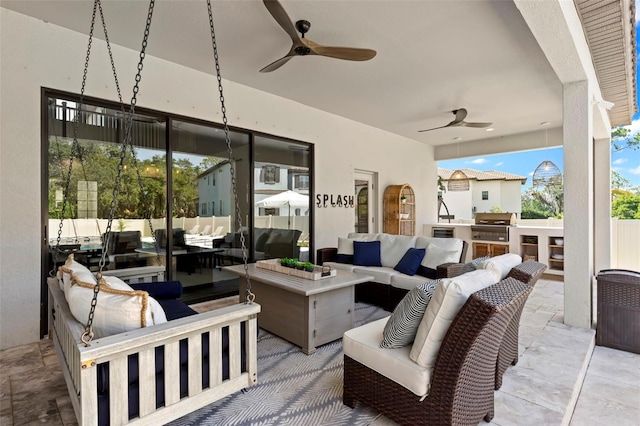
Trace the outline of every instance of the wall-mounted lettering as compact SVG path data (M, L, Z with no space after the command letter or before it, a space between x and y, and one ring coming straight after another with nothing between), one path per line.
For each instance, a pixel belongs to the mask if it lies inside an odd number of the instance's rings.
M354 196L352 195L316 194L316 205L318 208L335 207L354 208Z

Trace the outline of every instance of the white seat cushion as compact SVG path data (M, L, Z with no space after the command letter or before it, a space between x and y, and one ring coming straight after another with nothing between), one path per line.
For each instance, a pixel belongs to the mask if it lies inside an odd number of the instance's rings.
M74 275L80 280L84 282L95 284L96 280L94 274L85 266L74 260L74 255L70 253L64 265L61 265L58 269L58 277L62 284L61 289L65 294L65 299L69 289L72 285L72 279Z
M383 267L373 266L356 266L353 268L353 272L363 275L369 275L374 277L373 282L384 284L390 284L392 276L396 275L400 273L392 268L381 266Z
M162 307L157 300L150 296L148 298L148 308L146 312L146 322L147 326L160 324L167 322L166 315ZM133 291L133 288L132 288L118 277L112 276L104 276L104 280L110 288L125 291Z
M350 330L345 333L343 339L343 348L344 354L406 388L420 397L428 394L430 385L432 370L421 367L409 359L410 346L394 349L385 349L379 347L382 337L384 328L388 320L387 317Z
M349 264L334 262L325 262L324 261L323 266L328 266L332 268L332 269L341 270L345 270L351 272L353 272L354 268L354 264Z
M398 274L391 277L391 286L393 287L400 288L406 290L410 290L414 288L418 285L430 281L430 279L419 275L409 276L405 274Z
M440 265L447 263L455 263L459 261L461 253L461 249L439 247L438 243L431 242L426 249L426 253L421 263L422 266L435 270Z
M157 315L157 323L166 322L166 317L162 308L153 314L149 306L149 297L146 291L134 291L125 283L116 283L113 279L120 280L115 277L109 277L111 285L104 280L98 295L92 327L95 339L153 325ZM87 322L94 293L95 282L86 282L78 280L75 274L73 282L66 295L69 307L75 319L83 325Z
M433 369L443 340L452 322L471 294L498 282L493 272L484 270L477 270L452 278L442 279L438 285L428 305L417 332L415 340L410 353L410 358L422 367Z
M433 243L437 246L445 250L458 250L461 255L463 247L463 241L458 238L449 238L427 237L417 237L415 245L416 248L428 248L429 244Z
M522 263L522 258L518 254L512 253L507 253L502 255L496 256L488 259L478 265L478 269L483 269L491 271L495 274L499 281L505 278L512 268Z
M414 248L416 240L416 237L412 236L386 234L378 234L378 239L381 244L381 266L394 268L406 253L409 248Z

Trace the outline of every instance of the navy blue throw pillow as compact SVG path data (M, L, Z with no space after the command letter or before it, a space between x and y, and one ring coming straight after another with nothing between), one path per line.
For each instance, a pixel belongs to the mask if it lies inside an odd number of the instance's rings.
M354 241L354 257L353 264L359 266L381 266L380 241Z
M415 275L426 253L426 248L409 248L398 263L394 268L396 270L404 274L411 276Z

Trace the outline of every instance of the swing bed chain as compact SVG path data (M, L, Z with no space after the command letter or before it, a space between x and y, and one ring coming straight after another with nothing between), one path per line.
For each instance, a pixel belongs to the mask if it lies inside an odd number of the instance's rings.
M207 4L212 43L213 52L215 64L218 89L221 108L223 125L227 147L233 194L235 202L235 212L238 229L240 236L246 285L245 304L251 304L255 299L255 295L251 290L251 283L248 268L248 261L245 237L242 231L242 219L239 202L233 157L224 97L217 45L214 27L213 16L211 4L211 0L207 0Z
M108 222L105 232L105 240L103 244L97 277L97 283L94 287L94 293L92 298L88 320L81 338L84 345L88 346L94 335L92 328L93 321L102 279L102 272L106 263L106 255L110 240L112 224L117 204L117 200L120 189L127 149L131 142L131 130L139 86L144 59L146 55L146 50L155 2L155 0L150 0L141 51L140 50L139 58L129 113L126 115L125 124L125 135L122 143L115 185L113 190ZM95 22L96 6L99 5L102 16L102 9L99 0L95 0L88 47L84 73L86 75L91 46L91 39ZM111 54L111 50L109 45L108 49L112 63L112 70L117 85L118 80L117 75ZM102 18L103 26L105 33L105 37L108 44L108 38L104 18ZM118 94L122 105L122 100L118 85ZM83 81L83 92L86 77Z
M78 134L78 122L83 101L95 22L96 14L99 9L117 91L122 111L125 116L125 135L121 149L117 175L114 187L108 222L106 227L98 273L88 319L81 341L88 347L94 335L92 327L99 292L102 279L102 274L106 261L106 255L111 233L111 228L117 204L117 199L120 189L127 148L131 147L132 156L137 174L138 181L142 188L142 180L137 163L137 159L131 140L131 131L141 76L155 3L155 0L150 0L145 28L129 112L125 112L117 75L100 0L95 0L93 10L87 50L84 67L80 99L74 122L74 138L65 189L65 195L63 200L62 219L58 230L57 247L60 243L67 197L69 190L74 153L79 151L77 138ZM233 165L233 156L226 112L218 54L212 14L211 1L207 0L208 11L212 42L225 136L230 164L230 170L238 229L242 231L242 225L235 172ZM245 274L247 285L245 304L253 303L255 296L251 291L245 235L240 231L240 236ZM149 220L149 224L153 236L153 227L151 223L150 213L146 210L145 214ZM154 234L154 243L157 247Z

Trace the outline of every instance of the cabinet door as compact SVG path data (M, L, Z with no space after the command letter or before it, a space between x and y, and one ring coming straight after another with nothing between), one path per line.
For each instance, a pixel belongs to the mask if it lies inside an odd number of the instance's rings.
M507 245L497 245L497 244L491 246L491 256L497 256L508 253L509 251L509 246Z
M491 244L485 243L480 243L474 242L473 245L473 258L475 259L479 257L490 256L491 256L490 245Z

